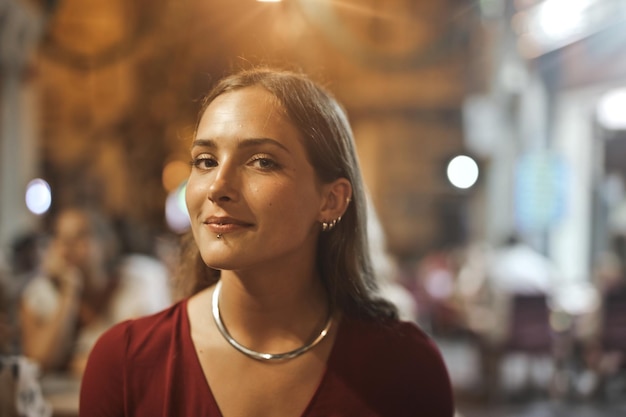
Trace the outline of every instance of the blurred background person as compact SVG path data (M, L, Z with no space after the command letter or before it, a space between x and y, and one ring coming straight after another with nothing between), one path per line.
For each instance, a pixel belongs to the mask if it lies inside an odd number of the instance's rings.
M468 329L475 335L480 355L482 382L482 394L493 400L504 394L517 394L521 397L534 394L539 390L548 395L549 382L554 368L552 351L553 347L553 336L550 324L550 307L560 276L556 267L550 259L523 241L519 235L511 233L500 246L493 249L484 245L477 245L470 252L467 260L459 275L459 288L463 295L465 316ZM513 354L517 354L513 362Z
M468 325L474 330L496 343L505 339L510 326L509 317L512 299L518 295L535 295L548 297L552 296L559 274L550 259L522 241L519 236L512 234L505 239L500 247L492 249L484 245L478 245L471 250L465 264L459 273L460 285L466 304Z
M6 321L7 335L3 340L7 354L19 354L21 347L19 334L18 317L19 304L23 291L38 271L45 239L43 234L36 230L31 230L19 234L11 243L5 264L3 276L0 280L2 289L0 291L4 292L2 303Z
M54 221L53 236L44 254L40 272L30 281L22 295L20 312L22 341L24 355L36 361L44 371L71 371L77 375L81 374L88 353L96 338L111 325L121 320L155 312L168 306L170 302L168 278L166 274L152 263L145 263L137 268L137 262L128 263L120 256L118 239L107 219L94 210L77 207L67 207L60 211Z
M411 293L416 303L418 311L417 313L419 324L433 334L442 337L454 337L462 335L464 331L464 321L460 315L461 314L457 292L457 278L460 265L460 247L445 245L437 245L409 266L402 280L405 286Z

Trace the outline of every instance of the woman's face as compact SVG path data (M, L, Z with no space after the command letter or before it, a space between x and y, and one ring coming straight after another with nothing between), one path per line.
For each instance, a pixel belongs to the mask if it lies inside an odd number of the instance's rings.
M191 151L192 169L187 185L186 198L192 230L203 259L209 266L217 269L240 270L253 267L270 266L275 262L286 264L290 262L311 262L314 256L319 229L320 211L324 203L323 190L309 161L299 131L288 118L276 98L262 87L253 86L226 93L217 97L208 107L201 118Z

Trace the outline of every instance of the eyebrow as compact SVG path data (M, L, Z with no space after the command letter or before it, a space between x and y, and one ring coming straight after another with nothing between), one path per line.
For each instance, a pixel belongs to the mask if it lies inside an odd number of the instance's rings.
M258 146L263 145L272 145L278 147L282 149L288 153L291 153L288 148L279 142L273 139L269 138L262 137L260 138L250 138L244 139L240 141L237 147L241 149L249 148ZM216 141L212 139L197 139L192 142L192 148L197 147L218 148Z

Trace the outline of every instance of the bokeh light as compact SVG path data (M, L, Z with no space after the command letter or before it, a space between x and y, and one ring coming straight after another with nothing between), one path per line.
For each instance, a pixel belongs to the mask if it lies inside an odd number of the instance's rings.
M182 182L186 180L189 175L190 169L189 164L184 162L180 160L174 160L167 163L164 167L162 173L162 181L164 189L168 192L171 192L177 189Z
M626 130L626 114L623 109L626 109L626 88L620 88L605 93L600 99L597 109L597 115L599 124L603 127L610 130Z
M168 227L173 231L178 233L182 233L188 230L190 225L189 216L185 201L186 181L168 195L165 206L165 216Z
M50 208L52 201L52 195L50 186L45 180L38 178L29 182L26 188L25 199L26 205L29 211L30 211L34 214L39 215L46 213Z
M578 35L586 26L586 11L593 2L593 0L547 0L539 6L538 25L542 36L550 40L555 40L559 41L572 36Z
M447 169L447 177L451 184L456 187L462 189L467 189L473 186L477 182L479 174L479 167L475 160L468 156L464 155L455 156L448 164Z

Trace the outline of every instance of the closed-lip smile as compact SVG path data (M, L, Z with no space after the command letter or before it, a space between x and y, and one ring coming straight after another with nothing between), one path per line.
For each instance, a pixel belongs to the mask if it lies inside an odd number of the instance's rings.
M231 232L252 226L252 224L247 222L230 217L223 217L211 216L203 221L203 224L207 225L210 231L217 234L222 234L226 233Z

